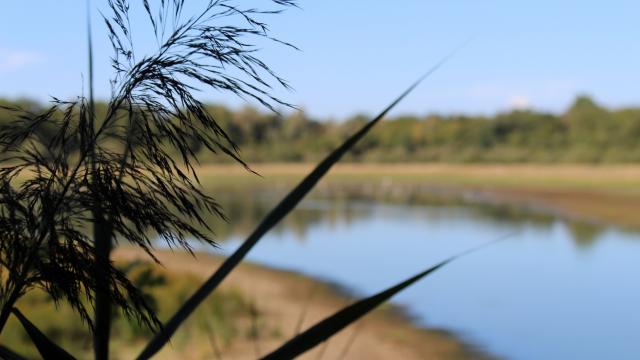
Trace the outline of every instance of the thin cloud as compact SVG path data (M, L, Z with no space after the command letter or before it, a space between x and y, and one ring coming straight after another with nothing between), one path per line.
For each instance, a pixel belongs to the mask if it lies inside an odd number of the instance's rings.
M16 50L0 49L0 72L7 73L18 71L25 68L38 63L42 61L42 56L35 52L20 50Z
M513 109L520 110L525 110L531 108L531 100L529 97L521 95L512 96L509 102L509 107Z
M525 86L522 82L509 83L505 82L481 83L468 87L465 93L466 99L469 103L474 104L488 111L495 108L499 111L535 109L541 111L553 111L551 112L563 111L566 106L572 102L576 95L580 90L586 88L577 81L573 79L539 79L528 81Z

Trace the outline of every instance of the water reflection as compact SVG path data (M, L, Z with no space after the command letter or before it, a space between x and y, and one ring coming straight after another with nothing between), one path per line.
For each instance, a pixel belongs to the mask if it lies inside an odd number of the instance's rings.
M520 229L534 227L549 229L559 218L543 210L519 205L480 201L455 194L440 194L436 192L429 192L418 195L408 192L402 197L387 197L369 198L360 191L339 191L323 189L325 191L315 192L310 199L305 200L274 229L275 233L293 232L298 240L303 241L308 231L318 224L328 224L335 226L342 224L350 225L354 220L370 218L372 211L371 205L382 202L391 205L406 207L436 207L441 210L430 215L446 219L462 209L467 212L469 216L478 221L497 225L507 224ZM241 191L228 188L209 189L211 193L215 193L229 219L228 223L212 216L209 220L216 232L216 239L223 242L227 239L247 236L272 207L283 197L286 193L268 191L264 188L256 187ZM587 249L597 240L604 229L602 225L568 219L562 219L567 223L572 239L578 247Z
M374 293L451 255L517 231L511 239L464 258L394 298L394 302L404 306L419 324L446 329L494 354L512 359L634 359L640 352L640 291L634 275L640 272L638 235L587 223L571 222L540 212L532 212L518 207L440 198L427 205L423 196L406 206L395 200L385 204L358 196L352 197L318 192L307 200L251 251L249 259L266 265L288 269L340 284L362 295ZM231 252L281 196L275 193L256 190L235 195L230 192L218 197L226 208L231 219L225 230L216 229L228 239L221 244L224 251Z
M210 219L216 232L216 237L223 242L227 239L247 236L284 195L280 193L269 193L254 189L249 191L239 192L234 192L230 190L218 191L217 199L222 206L229 221L227 222L214 218ZM303 241L309 229L319 224L327 224L334 226L341 224L348 224L357 219L366 218L372 212L367 206L363 206L344 200L328 201L320 199L310 199L304 201L274 229L273 233L279 234L285 232L293 232L298 240Z

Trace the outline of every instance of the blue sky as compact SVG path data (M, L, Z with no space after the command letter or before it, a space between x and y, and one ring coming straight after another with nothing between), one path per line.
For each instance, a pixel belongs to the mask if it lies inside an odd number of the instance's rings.
M470 43L399 106L395 113L457 113L490 114L516 107L529 107L556 112L565 109L577 94L588 93L605 105L616 107L640 104L640 27L637 22L640 11L640 2L619 0L601 1L546 0L498 1L427 1L300 0L301 9L290 9L284 14L269 18L272 34L301 48L300 52L281 46L266 46L261 54L268 64L289 81L295 90L276 92L283 98L302 107L314 116L340 118L358 113L373 114L379 110L425 70L465 40L472 38ZM86 68L85 1L73 0L41 1L23 0L4 3L0 19L0 96L13 98L23 96L45 100L51 95L65 98L80 94ZM93 0L94 36L96 63L97 95L108 97L111 50L97 9L105 10L104 1ZM244 103L231 95L207 91L201 97L237 107ZM254 0L247 2L253 5L268 2ZM142 24L142 19L133 18L134 22Z

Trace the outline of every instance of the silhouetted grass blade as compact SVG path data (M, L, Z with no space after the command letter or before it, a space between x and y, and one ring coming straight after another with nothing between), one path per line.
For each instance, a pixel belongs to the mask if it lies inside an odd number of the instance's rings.
M513 235L513 233L496 240L470 249L453 256L417 274L398 284L372 296L361 300L340 310L333 315L321 321L299 335L290 340L273 352L261 359L263 360L288 359L293 358L311 349L329 338L368 313L386 301L399 292L430 274L436 271L458 258L503 240Z
M183 305L178 311L163 327L148 344L137 359L148 359L163 347L178 328L197 307L224 279L240 262L265 233L271 229L291 211L330 169L349 150L378 122L425 79L445 63L453 54L453 53L444 58L434 66L410 86L378 115L364 126L330 154L308 175L273 209L267 215L254 231L245 241L220 267Z
M7 360L26 360L26 358L18 354L14 351L5 346L0 344L0 359Z
M74 360L75 358L63 349L48 338L16 308L13 308L12 312L20 322L41 355L46 360Z
M377 294L359 301L339 311L333 315L323 320L294 338L290 340L278 349L266 356L262 358L263 360L272 359L291 359L303 353L319 344L368 313L402 290L428 275L439 269L456 258L452 257L390 288Z
M110 291L106 285L108 282L108 264L110 255L111 243L111 227L105 226L106 222L103 219L102 211L96 206L92 211L94 222L93 226L94 240L94 244L98 265L95 271L95 277L99 285L96 290L96 294L94 303L95 309L95 328L93 345L94 347L94 355L96 360L107 360L109 357L109 344L110 338L112 310L111 306ZM92 139L95 135L95 119L94 76L91 15L90 11L91 5L91 1L87 0L86 6L87 14L87 30L88 72L89 77L88 81L89 99L89 128ZM97 179L95 142L90 148L90 154L92 178L92 185Z

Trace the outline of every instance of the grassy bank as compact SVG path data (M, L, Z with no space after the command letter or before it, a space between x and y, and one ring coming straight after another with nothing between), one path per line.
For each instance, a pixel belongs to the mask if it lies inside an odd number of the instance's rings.
M175 351L184 352L188 349L198 349L202 354L206 350L211 351L212 341L222 350L238 340L251 336L249 323L253 305L249 299L236 288L228 288L213 295L186 325L183 330L172 339ZM38 290L26 295L16 306L50 338L80 359L92 358L92 340L82 319L66 302L54 303L46 293ZM172 271L150 262L148 258L140 257L139 260L117 258L116 263L145 294L147 301L154 309L160 318L164 318L175 312L181 304L197 287L203 281L200 277L186 272ZM112 333L114 349L113 359L130 359L135 357L139 349L152 334L148 328L140 324L137 319L130 319L119 313L114 319ZM41 358L39 353L22 327L15 318L11 318L7 325L7 331L3 332L0 343L8 344L16 351L29 358ZM267 333L270 329L260 327L259 331Z
M293 273L269 269L250 264L242 264L225 282L219 291L209 298L179 332L173 337L171 345L166 347L157 355L157 359L256 359L274 349L295 334L352 302L352 298L338 292L332 286ZM326 359L353 358L380 359L400 358L405 359L453 359L488 358L442 331L415 329L395 308L383 307L301 358L317 359L321 352ZM119 266L130 269L129 274L134 281L149 294L152 305L156 308L160 319L166 319L222 261L221 257L202 253L190 254L180 251L160 250L155 253L162 263L162 267L148 262L148 256L138 249L123 245L114 252L114 259ZM45 333L80 359L91 357L91 340L81 319L65 303L55 304L43 292L32 292L17 305ZM114 322L112 359L133 359L151 334L133 320L118 316ZM18 323L12 318L0 341L29 358L39 358L38 352Z
M460 196L477 201L500 202L523 205L534 209L589 222L616 225L640 230L640 219L636 215L640 210L640 165L454 165L432 164L342 164L335 167L330 174L319 186L315 193L336 193L352 187L366 197L414 201L428 195L436 195L452 197ZM236 165L209 165L201 168L200 177L206 187L231 187L262 186L272 189L285 189L298 180L311 168L311 164L256 164L251 167L262 176L253 175Z

